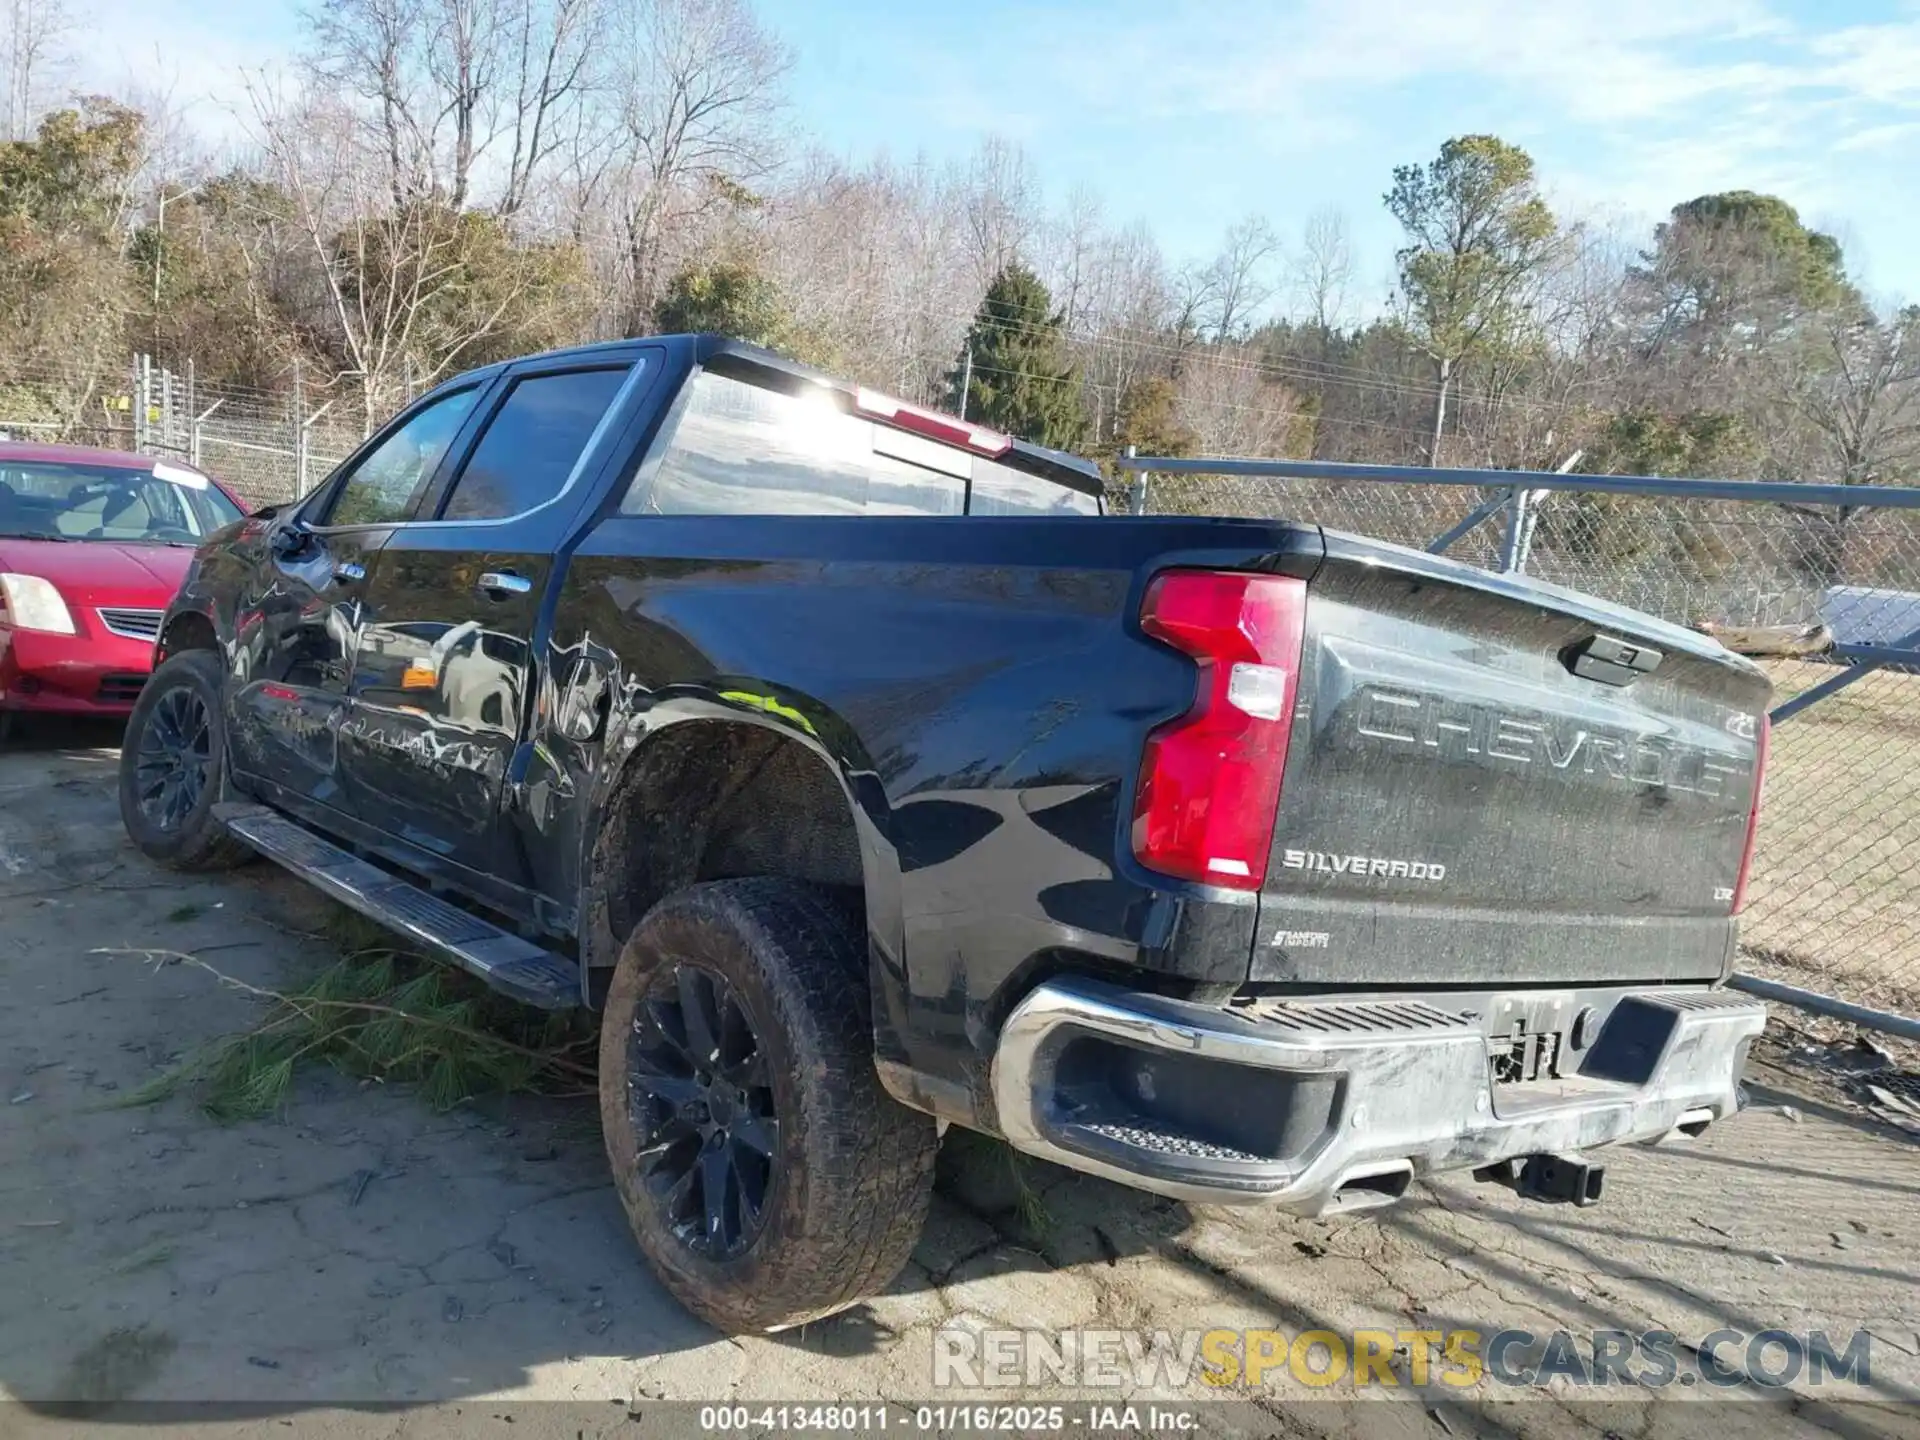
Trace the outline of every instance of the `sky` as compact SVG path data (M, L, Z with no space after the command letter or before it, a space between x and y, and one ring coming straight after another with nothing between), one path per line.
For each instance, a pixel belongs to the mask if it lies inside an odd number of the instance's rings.
M1490 132L1529 150L1557 210L1642 237L1675 202L1720 189L1776 192L1846 245L1850 267L1875 297L1920 299L1920 0L964 0L759 0L759 14L796 52L790 87L796 124L839 154L961 159L988 133L1016 141L1029 153L1052 202L1082 187L1100 197L1111 222L1147 221L1174 259L1206 257L1234 219L1255 212L1293 239L1311 212L1331 206L1345 214L1355 243L1359 300L1376 305L1388 291L1396 232L1380 201L1396 164L1428 160L1449 135ZM283 64L298 29L292 0L74 0L91 14L87 67L142 75L217 126L238 97L240 68Z

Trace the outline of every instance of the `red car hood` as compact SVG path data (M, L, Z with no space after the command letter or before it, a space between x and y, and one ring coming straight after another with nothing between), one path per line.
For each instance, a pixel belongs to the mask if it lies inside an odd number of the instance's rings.
M164 609L177 591L194 557L191 548L93 541L56 542L0 537L0 570L35 575L52 582L69 601L80 603L107 603L137 608Z

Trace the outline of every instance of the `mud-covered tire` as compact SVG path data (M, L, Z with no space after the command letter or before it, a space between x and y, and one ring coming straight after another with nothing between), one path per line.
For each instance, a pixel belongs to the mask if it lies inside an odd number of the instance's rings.
M751 878L697 884L660 901L635 928L618 961L603 1017L599 1075L602 1122L614 1178L638 1242L665 1287L692 1313L728 1333L765 1333L826 1316L883 1290L907 1261L925 1222L938 1134L934 1119L898 1104L880 1085L874 1068L865 940L849 916L819 889L779 878ZM722 1257L704 1253L668 1224L664 1204L643 1173L641 1152L647 1062L635 1048L648 1023L641 1006L661 996L669 974L689 965L721 978L741 1005L766 1055L777 1138L762 1220L743 1252Z
M140 852L168 868L184 871L211 871L233 868L253 858L253 851L229 834L212 813L215 806L226 794L226 762L221 660L216 651L192 649L164 661L145 685L128 721L121 750L119 801L124 827ZM202 773L191 795L174 792L182 801L175 814L156 814L154 789L161 762L158 747L167 728L192 732L174 735ZM195 718L183 727L179 717L184 714ZM196 727L204 723L204 742Z

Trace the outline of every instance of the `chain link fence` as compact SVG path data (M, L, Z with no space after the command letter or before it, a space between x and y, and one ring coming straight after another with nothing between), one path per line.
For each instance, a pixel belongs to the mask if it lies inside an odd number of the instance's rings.
M1874 1006L1920 1014L1920 556L1920 491L1645 481L1670 493L1635 493L1623 477L1531 476L1551 489L1421 481L1422 472L1274 462L1301 475L1166 473L1157 466L1208 464L1144 459L1134 507L1149 512L1283 517L1446 554L1484 568L1514 570L1722 635L1738 649L1810 652L1756 655L1776 685L1776 711L1764 809L1742 928L1743 970Z
M1833 496L1830 488L1623 480L1619 477L1531 477L1525 490L1493 472L1458 472L1443 484L1424 471L1286 462L1252 462L1267 474L1221 473L1249 463L1133 459L1135 508L1168 513L1286 517L1449 555L1486 569L1511 569L1697 627L1825 634L1817 653L1763 657L1780 705L1815 696L1775 727L1765 810L1742 929L1746 968L1870 1004L1920 1011L1920 649L1920 503L1920 490L1896 506L1883 489ZM136 356L122 370L88 380L85 403L64 402L71 376L23 377L0 389L0 431L18 437L182 457L208 470L253 506L304 495L385 417L363 413L351 396L304 385L296 372L283 392L207 386Z
M353 394L306 382L296 369L279 390L201 384L190 366L183 372L169 371L138 355L123 365L92 374L51 367L12 376L0 388L0 431L15 439L82 445L184 459L212 473L250 506L288 501L308 492L385 417L366 414Z

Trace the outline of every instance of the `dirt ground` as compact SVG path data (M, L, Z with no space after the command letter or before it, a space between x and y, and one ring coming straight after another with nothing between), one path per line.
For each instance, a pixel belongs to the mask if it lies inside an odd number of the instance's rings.
M1773 731L1765 798L1742 936L1761 961L1784 967L1777 978L1860 1002L1911 1011L1920 1000L1920 769L1920 676L1883 672L1870 675L1784 722ZM1769 664L1778 703L1836 675L1833 666L1780 660Z
M1712 1428L1733 1435L1783 1424L1855 1435L1920 1433L1920 1147L1781 1071L1756 1071L1749 1111L1694 1144L1613 1152L1600 1208L1539 1207L1465 1178L1441 1180L1379 1216L1309 1221L1267 1211L1193 1209L1045 1167L1032 1171L1047 1217L1037 1234L1023 1234L1002 1169L980 1163L951 1172L914 1262L888 1295L841 1318L775 1339L726 1340L688 1318L655 1284L636 1255L608 1180L591 1101L515 1099L433 1114L411 1093L307 1073L282 1119L218 1127L181 1099L130 1109L123 1100L186 1048L244 1025L260 1004L186 967L96 951L147 946L194 951L246 981L275 987L311 974L334 957L304 930L315 905L296 882L265 866L198 880L158 872L125 844L114 802L114 734L32 736L0 754L0 1395L0 1430L82 1431L122 1418L194 1432L346 1434L371 1414L382 1436L446 1433L589 1433L576 1414L638 1424L646 1406L672 1400L928 1400L940 1327L1389 1329L1670 1330L1695 1343L1718 1328L1872 1334L1870 1386L1793 1390L1792 1407L1717 1407ZM1557 1380L1547 1389L1428 1390L1412 1405L1318 1404L1298 1385L1261 1392L1259 1434L1680 1434L1701 1390L1671 1387L1596 1406ZM113 1408L116 1401L256 1401L259 1408L221 1422ZM1059 1396L1041 1384L990 1399ZM51 1401L108 1408L54 1416Z

